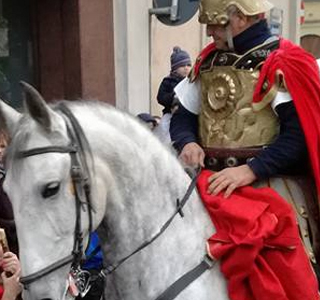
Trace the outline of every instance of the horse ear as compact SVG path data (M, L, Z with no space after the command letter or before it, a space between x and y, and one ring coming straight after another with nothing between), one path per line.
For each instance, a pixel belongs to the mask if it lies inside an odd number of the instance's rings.
M21 117L21 114L18 112L13 108L7 104L2 100L0 100L0 128L5 130L11 137L13 134L13 132Z
M23 89L24 101L25 108L33 119L46 130L50 130L51 126L51 119L50 114L51 110L41 95L34 87L27 83L23 81L20 82L20 83Z

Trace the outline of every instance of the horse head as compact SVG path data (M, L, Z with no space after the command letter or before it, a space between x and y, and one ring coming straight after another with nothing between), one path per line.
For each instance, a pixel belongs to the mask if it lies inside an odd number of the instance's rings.
M22 83L24 94L24 112L20 114L2 101L0 105L0 120L9 133L11 141L6 156L6 164L7 172L4 187L13 205L19 243L21 266L25 285L24 299L37 300L43 299L60 300L65 298L67 286L67 275L74 257L72 252L77 250L74 243L76 218L75 189L70 173L71 167L71 161L69 152L73 152L67 130L67 126L64 118L47 105L41 95L31 86L26 83ZM84 228L85 233L81 231L77 234L86 234L89 226L89 218L85 214L80 221L80 228Z

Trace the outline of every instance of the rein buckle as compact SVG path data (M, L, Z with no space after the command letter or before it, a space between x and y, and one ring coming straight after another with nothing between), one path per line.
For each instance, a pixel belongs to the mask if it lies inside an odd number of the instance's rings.
M82 270L79 266L77 267L72 267L69 276L69 289L70 293L74 296L80 295L82 298L87 294L91 287L91 275L89 271L85 270Z

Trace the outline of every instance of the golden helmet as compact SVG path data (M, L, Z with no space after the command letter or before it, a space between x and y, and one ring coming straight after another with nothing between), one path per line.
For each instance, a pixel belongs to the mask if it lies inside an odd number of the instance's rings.
M267 0L201 0L199 10L199 22L205 24L209 24L226 25L228 21L227 9L233 5L237 7L244 15L251 16L260 14L269 11L274 5Z

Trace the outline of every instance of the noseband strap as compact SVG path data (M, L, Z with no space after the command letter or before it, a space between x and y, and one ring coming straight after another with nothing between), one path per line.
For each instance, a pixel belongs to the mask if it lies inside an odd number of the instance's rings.
M84 152L91 154L89 144L80 125L68 107L62 102L57 108L57 112L61 114L66 121L66 124L69 137L71 141L71 145L65 146L51 146L35 148L17 152L17 158L26 158L32 156L48 153L69 153L71 161L71 176L75 193L75 199L76 221L74 235L74 242L73 249L70 255L61 259L46 267L38 271L27 276L22 277L20 281L25 287L43 277L70 263L75 267L79 266L84 256L83 243L83 231L81 227L81 208L85 210L84 206L87 206L89 225L89 237L88 246L90 242L90 234L92 230L92 217L91 184L89 174L89 169Z
M46 146L48 147L43 147L35 148L28 150L19 152L17 155L18 158L24 158L28 157L42 154L47 153L75 153L78 151L77 150L76 146Z
M24 286L27 286L33 282L36 281L42 277L43 277L52 272L72 262L74 258L74 257L72 254L54 263L43 269L32 274L21 278L20 281Z

